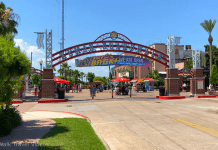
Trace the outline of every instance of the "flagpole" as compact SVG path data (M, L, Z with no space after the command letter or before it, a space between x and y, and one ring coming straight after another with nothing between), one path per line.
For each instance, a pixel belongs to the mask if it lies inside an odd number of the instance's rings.
M46 37L46 69L48 67L47 64L47 28L45 33Z

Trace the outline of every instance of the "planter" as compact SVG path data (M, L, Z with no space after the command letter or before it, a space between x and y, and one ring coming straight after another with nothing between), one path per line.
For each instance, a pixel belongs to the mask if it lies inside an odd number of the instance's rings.
M208 90L208 95L213 95L218 96L218 91L213 90L213 92L211 89L209 92Z

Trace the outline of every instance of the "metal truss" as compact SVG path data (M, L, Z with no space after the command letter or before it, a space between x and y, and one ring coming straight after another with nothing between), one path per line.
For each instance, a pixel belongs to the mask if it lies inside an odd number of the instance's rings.
M47 35L47 29L46 31L46 68L51 68L52 66L52 31L51 29L51 33L50 31Z

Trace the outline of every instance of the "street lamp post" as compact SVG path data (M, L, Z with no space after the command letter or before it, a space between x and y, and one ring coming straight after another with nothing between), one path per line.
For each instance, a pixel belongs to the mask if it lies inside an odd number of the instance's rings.
M42 59L39 61L41 69L41 73L42 73L42 66L43 62ZM42 75L41 74L41 79L42 79Z

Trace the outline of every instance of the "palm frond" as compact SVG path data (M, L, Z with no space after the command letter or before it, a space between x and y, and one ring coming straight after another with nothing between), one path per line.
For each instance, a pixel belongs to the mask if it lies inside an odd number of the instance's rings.
M209 33L209 36L211 36L211 33L216 23L216 20L215 20L212 22L211 18L208 22L208 20L203 20L205 21L199 24Z

